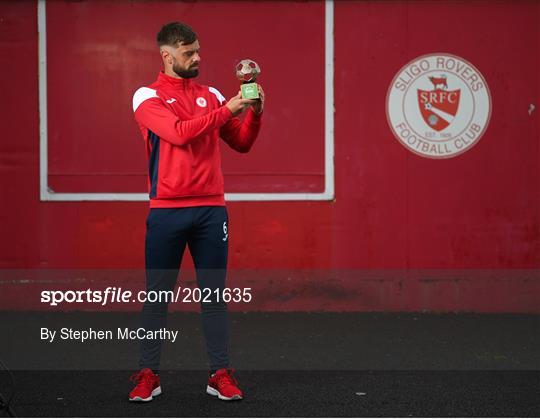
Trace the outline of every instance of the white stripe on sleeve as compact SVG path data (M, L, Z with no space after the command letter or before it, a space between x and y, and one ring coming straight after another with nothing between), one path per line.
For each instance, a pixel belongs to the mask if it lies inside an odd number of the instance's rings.
M212 87L209 87L209 91L215 95L220 103L221 105L226 100L224 96L216 89Z
M146 100L153 98L158 98L156 91L156 90L145 87L140 87L135 93L133 97L133 111L135 112L140 105Z

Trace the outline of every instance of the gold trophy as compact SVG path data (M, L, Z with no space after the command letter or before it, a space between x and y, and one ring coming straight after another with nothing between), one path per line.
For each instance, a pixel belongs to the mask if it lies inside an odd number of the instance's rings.
M243 99L259 99L258 84L254 82L260 73L260 68L258 64L254 61L249 59L242 59L236 66L236 75L242 84L241 85L241 93Z

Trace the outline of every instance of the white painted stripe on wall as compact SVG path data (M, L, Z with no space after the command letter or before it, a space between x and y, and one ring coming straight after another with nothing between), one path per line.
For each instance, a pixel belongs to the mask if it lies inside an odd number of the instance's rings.
M47 94L47 82L46 39L46 8L45 1L41 0L37 3L38 11L38 78L39 100L39 122L40 144L40 200L47 200L49 195L48 186L48 133Z
M325 161L325 190L321 193L226 193L224 198L228 201L326 201L334 199L334 87L334 0L325 0L325 124L324 139ZM48 187L48 137L47 114L47 74L46 25L46 0L38 0L37 8L38 18L38 44L39 66L38 74L39 80L40 153L40 200L45 201L149 201L148 193L56 193Z

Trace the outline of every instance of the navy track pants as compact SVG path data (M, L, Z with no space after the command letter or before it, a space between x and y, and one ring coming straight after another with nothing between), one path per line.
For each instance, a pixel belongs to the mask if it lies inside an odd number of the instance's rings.
M198 287L222 290L225 286L228 251L228 218L226 206L207 206L183 208L152 208L148 216L145 246L146 272L146 291L174 291L183 253L187 244L193 259L196 271ZM229 367L228 347L229 331L227 305L212 292L211 302L201 302L202 324L211 370ZM145 302L142 311L141 327L150 330L158 330L166 326L168 302ZM140 368L149 368L153 370L159 370L162 343L160 339L141 340Z

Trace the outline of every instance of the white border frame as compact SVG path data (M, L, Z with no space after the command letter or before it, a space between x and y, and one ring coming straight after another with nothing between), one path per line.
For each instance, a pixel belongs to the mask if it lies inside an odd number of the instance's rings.
M325 188L323 193L225 193L225 201L328 201L334 199L334 62L334 7L333 0L325 0L325 139ZM40 201L149 201L148 193L55 193L48 185L48 126L47 103L47 61L46 38L46 0L38 0L38 19L39 91L40 145Z

